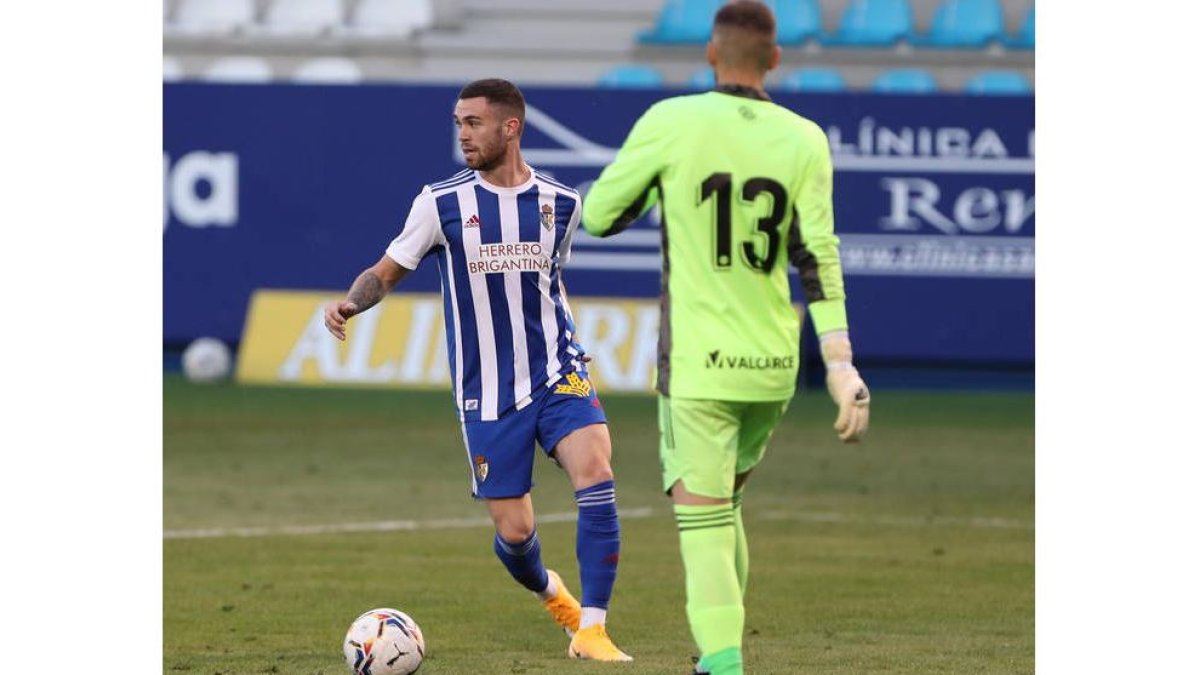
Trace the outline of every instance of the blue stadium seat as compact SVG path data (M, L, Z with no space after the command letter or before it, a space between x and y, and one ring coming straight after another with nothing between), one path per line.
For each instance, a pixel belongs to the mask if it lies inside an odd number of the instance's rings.
M663 86L664 80L660 72L652 67L641 65L631 64L616 66L603 73L598 80L598 86L610 88L655 88Z
M937 82L930 72L920 69L894 69L882 73L874 82L872 88L875 92L902 94L922 94L935 93L938 88Z
M246 33L255 36L267 35L299 37L313 37L330 31L333 27L341 25L343 10L341 0L274 0L266 9L261 22L248 26Z
M1010 48L1019 49L1034 49L1035 45L1035 7L1031 6L1027 13L1021 28L1018 33L1008 39L1006 43Z
M1029 82L1021 73L1014 71L986 71L976 75L968 80L964 89L965 93L988 95L1027 95L1032 93L1032 88Z
M999 0L943 0L935 14L929 34L916 39L917 44L936 47L967 48L980 48L992 41L998 41L1004 38L1004 23L1002 10Z
M843 12L837 34L824 40L826 44L837 46L890 46L901 40L911 39L913 28L912 12L908 0L851 0L850 4Z
M655 27L639 34L638 41L644 43L674 44L703 43L709 41L713 19L720 6L724 4L724 0L667 0L662 9Z
M716 85L715 72L710 68L706 68L695 71L690 77L689 82L690 86L695 89L706 90L714 88Z
M335 31L335 34L371 39L409 39L416 31L420 31L432 26L434 19L433 0L406 0L398 3L394 0L358 0L353 6L353 11L349 21L345 26Z
M794 70L784 75L780 81L778 87L786 91L829 92L845 91L846 87L844 79L837 70L826 68L817 68L813 67Z
M173 21L163 28L176 35L209 35L227 35L253 24L256 12L254 0L185 0L175 9Z
M764 4L770 7L775 14L777 25L777 41L781 44L801 44L811 38L816 38L821 34L822 26L821 12L816 0L763 0Z

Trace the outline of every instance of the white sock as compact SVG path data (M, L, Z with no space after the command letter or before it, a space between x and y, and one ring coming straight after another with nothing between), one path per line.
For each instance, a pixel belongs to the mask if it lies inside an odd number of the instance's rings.
M601 625L605 625L607 610L594 607L583 607L580 623L581 630L597 624Z
M557 594L557 588L552 577L548 576L548 583L546 589L537 593L538 596L543 602L552 598Z

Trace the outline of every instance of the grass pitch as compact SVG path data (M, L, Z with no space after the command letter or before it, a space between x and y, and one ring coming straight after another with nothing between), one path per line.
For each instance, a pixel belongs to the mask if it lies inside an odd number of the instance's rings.
M164 566L164 672L342 674L341 639L350 622L365 609L390 605L410 613L424 629L430 650L421 674L604 673L679 675L689 672L693 647L684 612L682 569L669 502L659 492L655 401L648 396L604 396L612 432L619 506L624 514L622 560L608 625L615 641L637 659L631 664L595 664L566 660L567 641L529 594L513 582L491 553L491 528L470 523L485 511L468 497L467 462L449 393L190 385L173 375L164 379ZM745 646L748 674L914 673L1032 673L1034 669L1034 470L1033 395L875 392L869 441L857 446L841 446L830 429L835 410L821 391L797 397L748 486L744 511L752 555ZM544 557L578 591L573 522L540 523ZM567 478L547 461L537 463L534 505L541 515L575 510ZM337 525L412 520L412 531L278 534L290 526ZM259 528L257 536L174 537L183 532ZM431 528L430 521L463 520Z

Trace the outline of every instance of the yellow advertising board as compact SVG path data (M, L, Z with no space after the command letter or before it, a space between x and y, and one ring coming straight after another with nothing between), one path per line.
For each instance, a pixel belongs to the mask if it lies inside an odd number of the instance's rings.
M342 293L258 290L252 298L238 356L237 380L245 383L316 385L369 385L389 387L450 387L450 378L441 294L392 294L374 308L349 320L346 343L336 339L324 328L323 305L343 297ZM593 360L587 365L593 381L600 391L651 391L656 360L659 308L656 300L574 297L570 298L579 341Z

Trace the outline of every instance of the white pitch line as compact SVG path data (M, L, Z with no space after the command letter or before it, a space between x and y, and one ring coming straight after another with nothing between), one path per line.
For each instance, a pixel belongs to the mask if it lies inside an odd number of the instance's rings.
M465 517L460 518L421 520L402 520L298 526L251 527L245 528L217 528L164 531L164 539L192 539L234 537L252 538L257 537L343 533L378 532L454 529L493 526L489 517ZM573 511L538 515L536 519L538 523L549 523L572 522L577 519L577 513ZM654 511L649 508L634 508L618 512L622 519L648 518Z
M163 539L250 538L341 533L386 532L490 527L493 523L486 517L458 518L422 520L402 520L319 525L167 530L163 532ZM1035 529L1032 523L1004 518L984 517L963 518L951 517L855 516L833 512L768 511L748 515L766 520L780 520L915 527L938 526L962 526L974 528ZM624 520L648 518L661 512L649 507L620 510L620 518ZM573 511L545 514L536 517L539 523L575 522L577 514Z
M1017 520L994 517L906 516L856 516L833 512L800 512L768 511L757 516L765 520L793 520L809 522L819 522L882 525L912 527L939 526L961 526L973 528L1006 529L1034 529L1033 523Z

